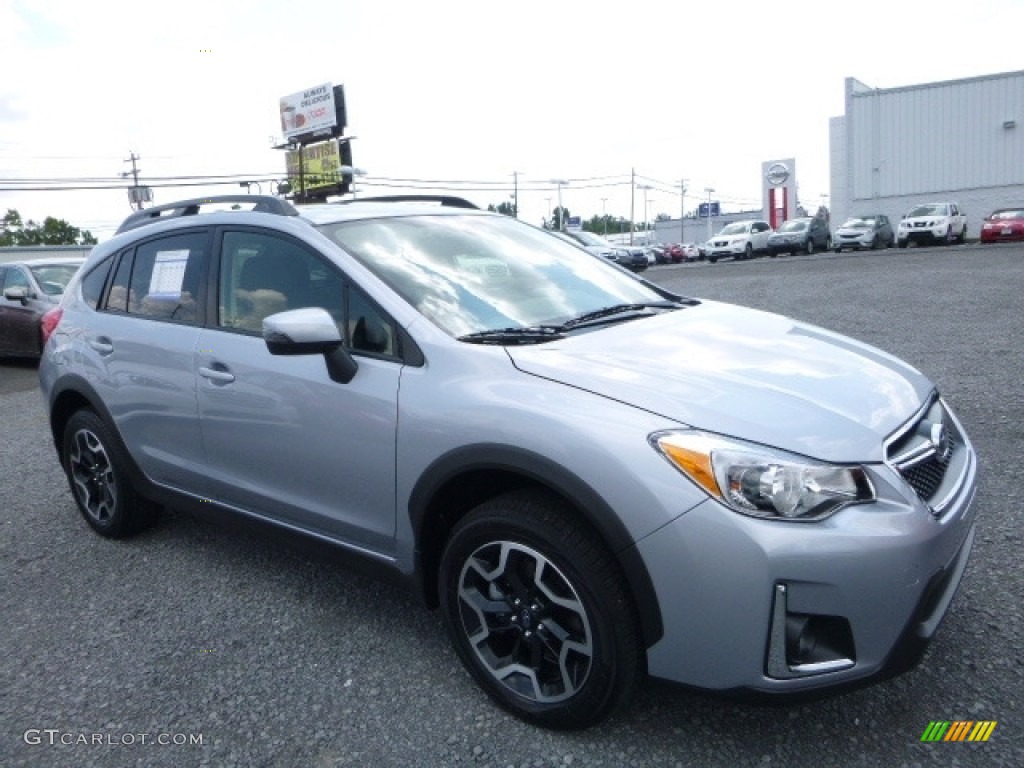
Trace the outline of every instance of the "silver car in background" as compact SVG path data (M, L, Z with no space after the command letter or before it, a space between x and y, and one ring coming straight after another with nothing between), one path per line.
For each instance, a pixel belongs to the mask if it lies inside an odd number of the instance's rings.
M840 690L889 676L915 665L949 607L966 568L974 536L975 451L951 407L923 374L888 354L828 330L742 307L674 295L523 222L444 197L434 202L369 199L297 209L275 197L229 196L161 206L132 215L117 236L96 247L63 298L39 369L57 457L84 520L101 536L123 537L151 523L160 506L227 513L304 534L403 578L427 606L439 607L454 648L470 674L497 703L528 721L550 728L587 728L619 710L646 675L713 691L782 696ZM249 204L252 210L211 210L217 204Z

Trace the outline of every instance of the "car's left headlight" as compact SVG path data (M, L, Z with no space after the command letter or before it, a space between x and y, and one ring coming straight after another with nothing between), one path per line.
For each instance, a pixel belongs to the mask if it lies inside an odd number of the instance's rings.
M874 490L863 467L822 463L793 454L759 445L694 430L675 430L653 434L650 439L652 445L673 465L710 495L739 513L760 518L797 521L820 521L846 505L870 502L875 499Z

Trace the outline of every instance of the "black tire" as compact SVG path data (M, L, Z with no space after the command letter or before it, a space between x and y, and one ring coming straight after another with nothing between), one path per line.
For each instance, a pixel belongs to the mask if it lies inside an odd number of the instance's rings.
M717 262L718 258L717 256L712 256L708 255L707 259L710 263L714 264Z
M438 580L443 618L458 656L476 681L500 705L528 722L554 729L581 729L603 721L628 701L643 673L643 652L636 613L617 563L598 536L562 503L540 492L511 492L480 505L455 526L442 558Z
M898 241L898 247L901 248L907 248L908 244L908 241L904 241L900 240L902 241Z
M879 249L881 245L877 234L873 239L870 246L870 250L875 250Z
M805 251L807 255L812 255L815 251L815 247L813 238L808 238L805 245Z
M838 254L842 253L842 247L836 247L834 250L835 253Z
M748 242L745 247L744 252L743 259L748 260L753 257L753 249L752 244Z
M83 409L74 413L64 428L61 457L71 491L80 512L94 531L107 538L123 538L150 526L157 518L157 509L155 505L139 496L131 483L127 470L128 463L120 444L107 424L94 411Z
M957 244L964 244L966 240L966 224L962 229L960 233L957 238Z

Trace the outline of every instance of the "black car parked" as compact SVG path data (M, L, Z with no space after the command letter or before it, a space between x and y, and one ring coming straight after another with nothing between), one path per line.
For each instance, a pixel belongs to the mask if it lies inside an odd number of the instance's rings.
M0 264L0 356L35 358L40 357L42 342L40 323L43 315L58 304L66 286L83 262L84 258L40 259Z

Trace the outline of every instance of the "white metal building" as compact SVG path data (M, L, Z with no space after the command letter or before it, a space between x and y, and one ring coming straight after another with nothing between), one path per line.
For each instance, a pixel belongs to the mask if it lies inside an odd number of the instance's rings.
M0 247L0 263L42 258L85 257L91 252L93 246L89 245L85 246L67 245L63 246L20 246Z
M850 77L845 80L845 115L830 119L831 191L831 219L833 228L850 216L874 212L886 214L896 221L917 203L950 201L959 203L968 215L968 237L978 237L981 220L999 206L1024 205L1024 70L972 78L885 89L872 88Z

